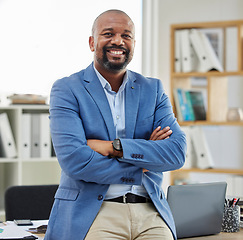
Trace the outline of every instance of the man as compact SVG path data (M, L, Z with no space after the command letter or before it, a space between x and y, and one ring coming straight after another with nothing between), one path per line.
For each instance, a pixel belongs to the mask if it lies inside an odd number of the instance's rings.
M94 55L94 62L86 69L55 82L51 92L50 109L51 133L56 154L62 170L60 185L57 191L45 239L50 240L73 240L84 239L88 240L107 239L176 239L175 227L171 213L161 186L163 177L163 172L177 169L183 166L185 157L186 142L184 134L181 130L174 116L170 102L163 89L160 80L144 77L125 68L133 57L135 41L135 35L134 24L127 14L118 10L109 10L98 16L93 25L92 35L89 39L90 48Z

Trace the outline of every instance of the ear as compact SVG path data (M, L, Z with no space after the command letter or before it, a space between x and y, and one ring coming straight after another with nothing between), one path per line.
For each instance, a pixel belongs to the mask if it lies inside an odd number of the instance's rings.
M92 36L89 37L89 43L90 49L93 53L95 49L94 46L94 37Z

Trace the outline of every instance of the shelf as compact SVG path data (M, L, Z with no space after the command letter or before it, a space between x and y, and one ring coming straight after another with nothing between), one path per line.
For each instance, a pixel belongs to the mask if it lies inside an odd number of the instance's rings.
M7 158L0 158L0 163L14 163L18 162L18 159L16 158L11 159Z
M220 168L204 169L195 168L187 169L182 169L184 168L177 170L173 171L173 173L180 173L178 172L183 173L183 172L186 173L194 172L201 173L213 173L226 174L230 174L243 175L243 169L226 169Z
M238 25L242 25L242 20L235 20L231 21L224 21L206 22L188 23L183 23L175 24L171 25L171 28L174 29L179 29L196 28L221 28L234 27Z
M172 73L171 76L174 77L204 77L219 76L217 77L230 76L243 76L243 71L231 72L221 72L215 71L212 71L208 72L186 72L188 73L180 72Z
M23 164L24 163L28 163L41 162L57 162L57 158L56 157L52 157L50 158L46 158L48 159L42 158L36 158L22 159Z
M212 125L219 126L217 125L224 126L243 126L243 121L235 121L221 122L205 121L186 121L182 122L178 122L180 126L188 126L203 125L207 126L208 125Z
M39 104L24 104L26 105L20 104L16 104L6 105L8 106L2 105L0 103L0 109L4 110L8 109L13 110L18 109L22 110L23 109L27 109L40 110L44 110L49 109L49 105Z
M237 87L240 91L242 85L241 80L243 77L243 59L242 55L243 49L243 20L235 20L231 21L206 22L190 23L171 24L171 44L170 50L171 56L170 60L171 88L171 100L175 116L180 119L179 124L187 129L194 126L228 126L233 128L225 129L221 132L232 130L237 132L237 141L242 141L239 131L232 127L241 127L240 132L243 126L243 121L227 121L228 110L232 104L232 100L229 91L233 91L233 89ZM220 60L224 70L221 72L217 71L199 72L194 71L192 72L182 72L183 68L182 65L178 65L178 59L183 58L179 53L180 39L181 35L176 34L181 30L186 29L206 29L205 33L209 28L214 29L218 29L221 34L217 37L223 39L223 46L219 46L223 56ZM179 89L189 90L187 89L201 90L204 95L205 99L206 120L200 121L183 121L183 117L180 111L175 112L181 107L178 96L174 97L174 89ZM197 173L193 175L196 175L200 173L213 174L226 174L233 175L232 177L239 177L234 175L242 175L243 179L243 169L225 169L221 168L205 169L194 168L190 169L186 169L182 168L182 169L171 172L171 184L174 184L178 180L194 178L191 173ZM242 107L241 99L239 99L240 94L235 92L237 98L234 101L234 107ZM240 159L236 162L241 166L240 161L242 161L241 146L242 143L237 143L238 156ZM215 134L212 136L221 137L220 132L222 128L215 128ZM204 82L196 82L196 78L201 78L205 79ZM186 68L185 71L188 71L195 68ZM183 46L188 50L188 45ZM219 162L217 166L222 166ZM196 166L196 160L193 165ZM231 167L237 167L236 164ZM219 151L220 148L215 148ZM232 38L230 37L233 32ZM188 56L187 53L184 57Z
M11 158L1 157L0 160L0 219L4 221L4 193L9 186L18 185L33 185L52 184L56 184L60 181L61 170L56 157L52 156L53 152L48 152L48 154L38 155L43 157L30 157L32 156L31 152L25 155L22 151L23 142L25 141L25 136L29 136L31 129L31 121L27 122L29 125L26 124L28 132L23 131L23 122L25 122L24 114L44 114L48 115L49 110L49 106L40 104L36 105L28 104L22 105L24 104L14 104L6 106L0 105L0 113L7 113L15 142L17 151L17 158ZM50 129L45 129L48 131ZM45 135L48 136L49 133Z

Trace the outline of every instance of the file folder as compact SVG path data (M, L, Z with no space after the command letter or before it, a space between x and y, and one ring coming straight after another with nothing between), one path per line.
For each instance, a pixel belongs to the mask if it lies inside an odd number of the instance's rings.
M22 158L30 158L31 156L31 114L29 113L26 113L22 114L22 133L22 141L21 152Z
M36 158L40 157L40 114L31 114L31 157L33 158L37 157Z
M191 132L192 130L192 135L191 133L192 138L193 146L195 149L197 160L197 167L203 169L212 168L214 165L213 160L204 132L202 128L198 126L194 127L192 127Z
M183 167L183 169L189 169L195 167L196 167L196 155L195 150L192 143L191 128L186 126L182 126L181 128L182 130L186 135L187 145L187 149L185 163Z
M202 72L206 72L212 70L223 71L222 65L217 57L215 52L209 40L205 34L201 32L196 29L191 29L189 35L193 48L194 48L197 55L198 59L199 62L197 71Z
M51 139L50 135L49 120L49 114L47 113L43 113L41 114L40 115L40 157L43 158L50 158L51 156Z
M180 31L178 30L176 31L175 32L175 49L174 64L175 72L180 72L182 71L181 64L181 54L180 43L181 45L180 40Z
M7 113L1 113L0 116L0 155L1 157L12 158L17 157L17 151L15 142L12 131L10 123L8 117Z
M185 30L180 30L180 39L181 45L180 47L181 51L181 55L182 71L185 72L191 72L193 70L192 67L191 49L189 35L189 29L183 29Z

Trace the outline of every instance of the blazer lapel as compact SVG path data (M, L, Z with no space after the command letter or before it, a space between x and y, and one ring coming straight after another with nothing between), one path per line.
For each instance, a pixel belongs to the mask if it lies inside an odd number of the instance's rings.
M106 125L110 140L114 140L116 136L116 133L113 120L112 114L109 105L109 103L106 96L103 88L95 72L92 63L85 71L84 75L85 87L92 97L100 110L100 112L103 118Z
M125 115L126 134L126 138L133 138L134 134L137 117L138 109L139 105L140 93L140 86L136 81L135 76L129 70L129 79L130 79L127 84L126 90Z

